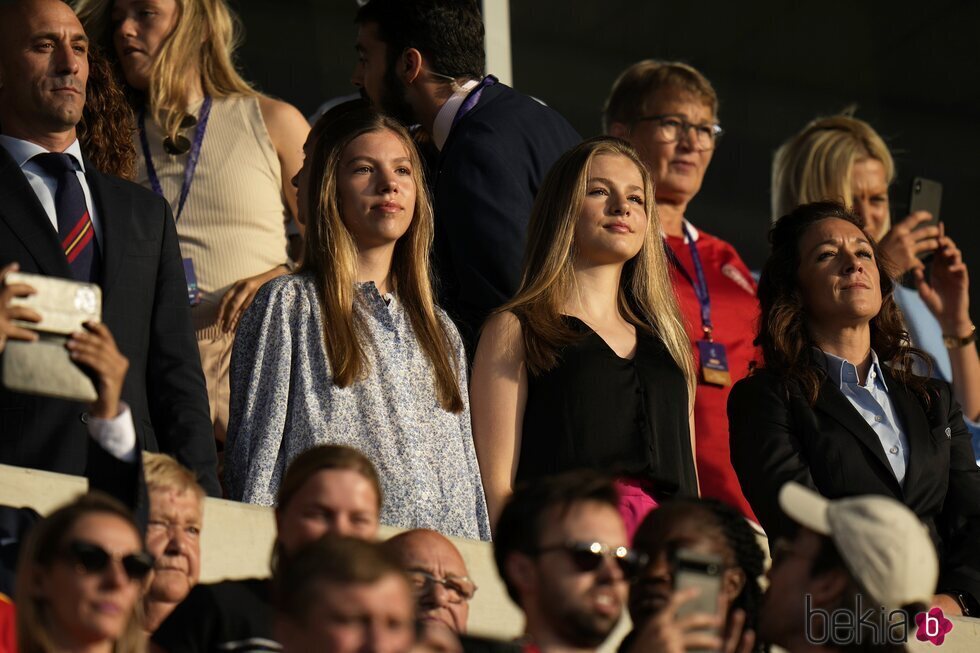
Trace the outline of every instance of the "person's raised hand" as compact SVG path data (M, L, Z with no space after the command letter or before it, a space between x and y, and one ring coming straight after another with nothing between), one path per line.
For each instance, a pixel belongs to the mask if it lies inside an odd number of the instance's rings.
M73 361L93 371L96 375L98 397L89 407L90 415L97 418L112 419L119 415L119 406L122 389L128 367L128 359L119 352L113 337L107 326L96 322L85 322L85 331L72 334L66 346Z
M943 334L958 337L967 337L972 331L972 324L969 313L969 282L968 269L962 258L962 253L950 237L945 235L945 226L940 222L938 239L939 247L931 263L931 278L927 281L921 269L915 271L915 279L918 291L923 301L940 323Z
M935 250L939 247L939 227L934 225L920 226L932 219L932 215L925 211L916 211L892 227L879 244L884 253L897 268L896 272L901 276L911 271L924 268L918 255Z
M18 320L37 323L41 321L41 316L35 311L27 307L10 305L14 297L27 297L37 292L34 288L26 284L6 284L6 278L8 274L19 270L19 265L15 262L0 269L0 354L4 350L8 339L27 341L35 341L38 336L34 331L19 325L13 321Z
M684 653L689 649L705 649L719 652L725 644L720 636L704 631L710 628L721 629L722 618L716 614L694 613L678 617L678 608L696 598L700 593L700 588L692 587L674 592L666 606L640 627L628 653ZM740 653L742 648L734 649Z

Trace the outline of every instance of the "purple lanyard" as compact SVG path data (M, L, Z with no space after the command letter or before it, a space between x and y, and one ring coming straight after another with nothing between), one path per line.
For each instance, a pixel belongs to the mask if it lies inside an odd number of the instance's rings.
M695 243L694 234L686 224L682 223L682 228L688 243L696 276L695 281L677 258L669 244L664 240L664 247L668 258L673 265L685 278L692 286L700 306L702 327L706 336L710 341L713 328L711 320L710 298L701 259Z
M213 99L209 96L205 96L198 118L197 126L185 170L175 218L175 222L179 220L193 180L201 150ZM138 124L143 152L149 180L153 191L162 197L165 197L155 167L150 150L145 127L145 108L140 111L138 118Z
M493 75L488 75L467 95L453 119L451 127L453 127L468 113L475 107L486 88L498 83L498 79Z

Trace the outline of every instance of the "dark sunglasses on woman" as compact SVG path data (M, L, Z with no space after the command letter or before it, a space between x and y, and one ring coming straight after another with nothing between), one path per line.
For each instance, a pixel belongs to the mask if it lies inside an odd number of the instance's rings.
M113 560L119 560L128 578L134 581L143 581L152 570L154 565L154 557L147 552L142 551L121 556L111 554L97 544L80 540L73 540L67 544L63 553L65 557L75 563L80 571L91 574L103 573Z
M573 541L540 548L534 553L539 554L557 551L562 551L567 554L578 571L583 572L592 572L599 568L605 558L611 558L617 563L626 579L631 579L637 576L647 563L646 555L624 546L613 547L599 542L588 542Z

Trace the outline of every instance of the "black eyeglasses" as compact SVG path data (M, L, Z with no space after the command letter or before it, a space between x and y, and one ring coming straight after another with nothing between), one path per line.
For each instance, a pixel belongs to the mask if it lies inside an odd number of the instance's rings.
M417 569L409 569L407 573L415 592L420 596L427 596L432 593L436 584L442 585L448 594L448 598L451 603L458 603L467 602L472 599L478 589L474 582L468 577L448 576L441 578L423 570Z
M592 572L599 568L605 558L611 558L618 564L625 578L631 579L638 575L646 565L648 560L646 555L625 546L614 547L598 542L572 542L539 548L535 553L540 554L556 551L562 551L568 554L576 569L581 572Z
M81 540L73 540L66 545L63 555L77 565L79 571L90 574L103 573L114 559L120 561L127 576L134 581L142 581L152 571L154 564L153 556L143 551L120 556L109 553L99 545Z
M679 141L682 136L687 136L694 129L694 138L691 142L696 145L697 149L704 151L714 149L724 130L717 123L695 124L689 122L679 116L670 114L647 116L640 117L636 121L652 121L657 123L657 139L665 143L673 143Z

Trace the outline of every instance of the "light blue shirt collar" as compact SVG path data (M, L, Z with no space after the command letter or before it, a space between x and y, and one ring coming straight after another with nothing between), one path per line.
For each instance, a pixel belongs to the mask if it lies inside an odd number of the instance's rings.
M39 154L50 152L38 144L6 135L0 134L0 143L8 152L21 169L35 156ZM82 173L86 173L84 161L81 153L79 141L75 139L72 144L63 152L72 156L77 162Z
M888 388L876 353L872 348L871 353L872 363L866 379L862 382L858 377L856 366L845 359L824 351L817 349L823 356L825 370L832 381L843 391L845 384L858 385L866 387L879 383L884 391L888 393Z

